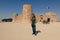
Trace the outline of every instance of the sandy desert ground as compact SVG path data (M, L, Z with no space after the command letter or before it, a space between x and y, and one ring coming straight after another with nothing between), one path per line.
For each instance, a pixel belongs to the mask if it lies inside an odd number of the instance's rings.
M48 24L37 23L36 26L38 31L39 29L41 31L40 34L39 32L37 36L33 35L32 36L32 31L31 24L27 23L19 23L7 22L3 22L5 23L0 23L0 40L60 40L60 22L56 22Z

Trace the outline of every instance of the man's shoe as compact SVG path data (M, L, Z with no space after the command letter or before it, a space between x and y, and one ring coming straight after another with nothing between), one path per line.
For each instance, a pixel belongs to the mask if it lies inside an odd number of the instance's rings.
M33 36L35 33L32 33Z
M35 36L39 33L36 31L35 34Z

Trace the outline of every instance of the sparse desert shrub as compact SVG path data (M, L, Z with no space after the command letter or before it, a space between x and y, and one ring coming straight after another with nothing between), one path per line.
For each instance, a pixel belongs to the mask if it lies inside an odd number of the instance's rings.
M2 22L12 22L13 19L11 18L5 18L7 19L2 19Z

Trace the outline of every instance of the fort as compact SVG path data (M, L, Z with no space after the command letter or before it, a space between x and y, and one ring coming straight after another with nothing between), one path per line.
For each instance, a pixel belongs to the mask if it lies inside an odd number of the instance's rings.
M20 15L20 16L16 13L13 14L13 22L18 22L27 23L31 23L31 21L33 14L35 15L36 19L36 22L43 22L45 19L45 21L50 20L50 22L56 22L56 13L54 12L48 12L43 15L39 14L34 14L32 8L32 5L28 4L24 4L23 6L22 15Z

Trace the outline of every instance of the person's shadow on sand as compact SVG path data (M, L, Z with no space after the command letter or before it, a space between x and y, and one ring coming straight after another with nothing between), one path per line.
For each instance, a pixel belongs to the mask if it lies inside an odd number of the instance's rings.
M36 31L35 35L36 37L38 33L42 31L37 30L39 31Z

